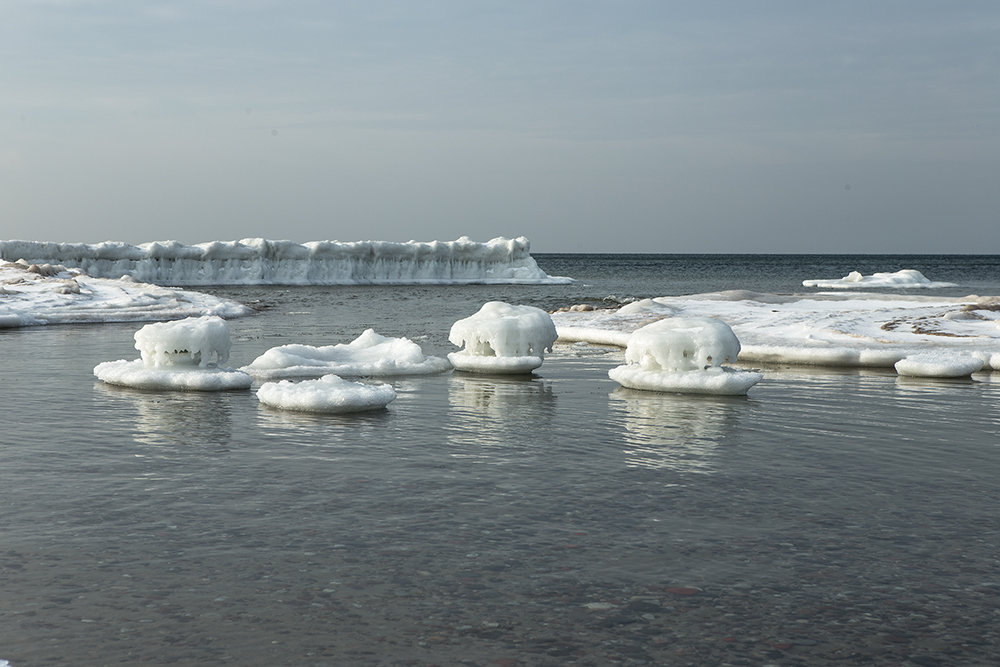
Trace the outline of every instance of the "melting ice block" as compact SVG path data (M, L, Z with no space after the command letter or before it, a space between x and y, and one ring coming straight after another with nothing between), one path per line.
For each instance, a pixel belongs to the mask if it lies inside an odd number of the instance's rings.
M527 373L542 365L545 350L551 351L558 334L549 314L539 308L493 301L485 303L476 314L455 322L450 331L449 339L451 343L465 349L448 354L448 359L457 370L486 373Z
M739 340L727 324L712 318L686 318L676 317L661 320L637 329L629 338L625 354L626 364L609 370L610 378L628 388L654 391L730 395L744 394L763 377L760 373L735 370L721 365L727 362L735 362L740 350Z
M142 358L135 360L121 360L101 363L94 368L94 374L106 383L146 389L174 389L207 391L249 388L253 378L245 372L219 366L229 360L230 344L228 324L217 316L187 318L179 321L153 323L143 327L134 334L135 346Z
M334 374L328 374L318 379L301 381L296 383L286 380L265 383L257 390L257 397L262 404L286 410L310 412L335 413L356 412L383 408L397 397L395 391L389 384L372 385L347 381Z
M898 374L904 376L950 378L966 377L982 369L985 364L984 360L971 354L943 351L926 352L907 356L895 363L895 368Z
M432 374L447 371L451 366L448 361L439 357L425 356L419 345L406 338L383 337L372 329L368 329L351 343L317 347L298 344L285 345L272 348L241 369L255 376L267 378L316 377L329 374L353 376L378 376Z

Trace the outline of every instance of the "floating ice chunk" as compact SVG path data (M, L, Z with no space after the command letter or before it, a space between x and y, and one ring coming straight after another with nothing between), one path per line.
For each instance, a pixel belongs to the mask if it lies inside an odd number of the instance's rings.
M446 371L452 367L444 358L424 355L419 345L404 337L398 338L383 336L368 328L356 339L350 343L316 347L307 345L293 344L271 348L240 370L268 379L299 377L317 377L329 374L345 376L378 376L432 374Z
M296 383L286 380L265 383L257 390L257 397L262 404L286 410L311 412L338 413L363 411L383 408L397 397L395 391L389 384L373 385L347 381L334 374L328 374L318 379L301 381Z
M244 372L219 366L228 360L231 345L228 326L220 317L207 316L146 325L134 334L135 346L140 352L141 358L136 360L122 360L100 363L94 369L94 375L106 383L145 389L169 389L211 391L248 388L252 382L251 376Z
M885 272L875 273L870 276L865 276L854 270L841 279L809 279L802 282L803 286L812 287L847 289L862 287L891 288L931 288L954 287L956 283L930 281L919 271L912 269L905 269L895 272Z
M551 351L558 334L549 314L538 308L493 301L485 303L476 314L455 322L450 331L449 339L451 343L465 349L448 354L448 359L457 370L485 373L526 373L542 365L545 350Z
M954 378L968 376L981 370L985 364L984 360L970 354L959 353L944 351L936 351L916 354L905 357L894 364L898 375L924 377Z
M609 377L625 387L655 391L733 395L746 393L748 389L762 379L761 373L735 370L721 366L725 363L736 361L740 348L739 340L727 324L713 318L685 318L675 317L661 320L637 329L630 337L625 352L626 364L610 370Z

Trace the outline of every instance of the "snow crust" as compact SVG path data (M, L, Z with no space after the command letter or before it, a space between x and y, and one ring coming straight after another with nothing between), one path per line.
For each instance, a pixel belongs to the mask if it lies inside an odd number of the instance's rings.
M110 278L129 276L136 280L169 285L250 285L257 284L316 285L382 284L563 283L572 282L570 278L551 277L539 268L530 254L530 242L524 236L512 239L499 237L486 242L475 242L464 236L454 241L410 242L362 241L353 242L317 241L301 244L290 241L255 238L186 245L174 241L156 242L134 245L111 241L95 244L18 241L0 241L0 259L23 259L35 264L57 263L78 268L89 275Z
M169 322L154 323L144 326L134 334L135 346L140 352L140 359L105 362L94 367L94 375L106 383L137 388L162 390L166 389L212 391L250 388L252 377L244 372L219 366L228 360L231 345L228 324L216 315Z
M448 354L448 359L456 369L472 372L495 373L527 373L542 365L545 351L551 351L558 334L550 314L536 307L493 301L485 303L477 313L454 323L450 330L449 342L464 349Z
M257 390L257 397L262 404L286 410L329 413L345 413L381 409L397 397L395 390L388 384L369 385L345 380L334 374L327 374L318 379L293 382L286 380L265 383Z
M292 344L271 348L241 369L255 376L269 379L299 377L316 377L329 374L352 376L389 376L431 374L447 371L452 365L443 358L424 355L419 345L404 337L399 338L383 336L368 328L356 339L348 343L317 347L300 344Z
M716 319L704 317L675 317L660 320L637 329L629 337L625 353L626 364L609 370L610 378L627 388L669 392L715 394L745 394L747 390L763 378L758 372L738 371L724 367L723 363L735 363L740 350L740 342L730 327L725 323Z
M956 283L930 281L920 271L913 269L905 269L894 272L877 272L868 277L854 270L841 279L812 279L804 280L802 284L808 287L832 288L839 289L868 288L901 288L905 289L920 288L932 288L955 287Z
M951 378L965 377L983 369L984 360L969 354L941 351L936 351L917 354L905 357L894 364L897 374L905 376Z
M824 293L804 295L779 295L738 290L722 292L650 299L630 303L617 310L553 313L561 341L612 342L640 327L666 317L717 317L730 325L742 345L738 358L741 363L782 363L827 366L892 368L900 359L924 352L947 351L967 354L983 361L986 368L1000 371L1000 297L947 297L870 293Z
M116 279L94 278L78 270L51 264L32 264L26 261L0 262L0 328L71 323L121 322L173 319L191 316L214 315L230 318L250 314L251 309L239 303L201 293L137 282L130 279Z

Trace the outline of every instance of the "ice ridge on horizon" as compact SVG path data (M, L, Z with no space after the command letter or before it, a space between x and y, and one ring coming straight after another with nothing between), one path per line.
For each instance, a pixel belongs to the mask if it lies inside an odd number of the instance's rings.
M186 245L175 241L153 242L136 245L110 241L95 244L24 241L18 240L0 241L0 259L11 261L22 259L32 264L58 264L79 269L91 277L114 278L128 276L138 281L179 286L215 285L332 285L375 284L538 284L571 282L568 278L547 276L530 254L530 241L523 236L512 239L499 237L486 242L476 242L466 237L451 241L416 242L360 241L355 242L319 241L305 243L257 238Z

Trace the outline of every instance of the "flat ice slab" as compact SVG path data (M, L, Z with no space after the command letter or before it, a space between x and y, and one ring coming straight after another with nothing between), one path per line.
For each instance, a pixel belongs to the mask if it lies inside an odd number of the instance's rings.
M623 386L632 389L661 392L718 395L745 395L751 387L760 382L763 376L760 372L742 371L724 367L713 367L701 370L671 371L656 371L644 370L638 366L622 365L609 370L609 377Z
M518 374L529 373L542 365L543 359L537 356L488 356L476 355L463 352L448 353L448 360L456 370L467 372L490 374Z
M803 281L802 286L841 289L868 288L891 288L906 289L956 287L956 283L930 281L920 271L913 269L905 269L894 272L878 272L869 276L865 276L854 270L841 279L808 279Z
M448 371L452 366L443 358L424 355L420 346L409 339L383 336L368 328L356 340L346 343L319 347L299 344L291 344L271 348L241 369L257 377L271 379L299 377L317 377L329 374L344 376L391 376L433 374Z
M462 237L454 241L410 242L364 241L351 242L317 241L301 244L288 241L257 238L186 245L173 241L156 242L137 245L109 241L97 244L49 243L26 241L0 241L0 258L11 259L23 258L32 263L57 263L77 268L90 275L111 278L127 275L136 280L169 285L277 284L298 285L405 284L498 284L521 283L540 284L573 282L570 278L548 276L530 255L530 242L524 236L512 239L498 237L486 242L478 242Z
M0 328L72 323L122 322L177 319L190 316L213 315L229 318L250 314L251 309L236 302L201 293L143 283L130 279L109 279L92 277L78 270L55 265L0 261Z
M895 369L899 375L921 377L956 378L969 376L973 373L980 371L984 365L984 360L969 354L943 352L942 351L922 353L908 356L895 363Z
M94 373L97 378L109 384L149 390L219 391L248 389L252 383L252 377L241 371L225 368L192 366L188 367L158 368L146 366L141 359L103 362L94 368Z
M257 397L261 403L273 407L286 410L325 413L345 413L381 409L396 398L395 390L388 384L373 385L347 381L331 373L315 380L307 380L295 383L287 380L265 383L257 390Z

